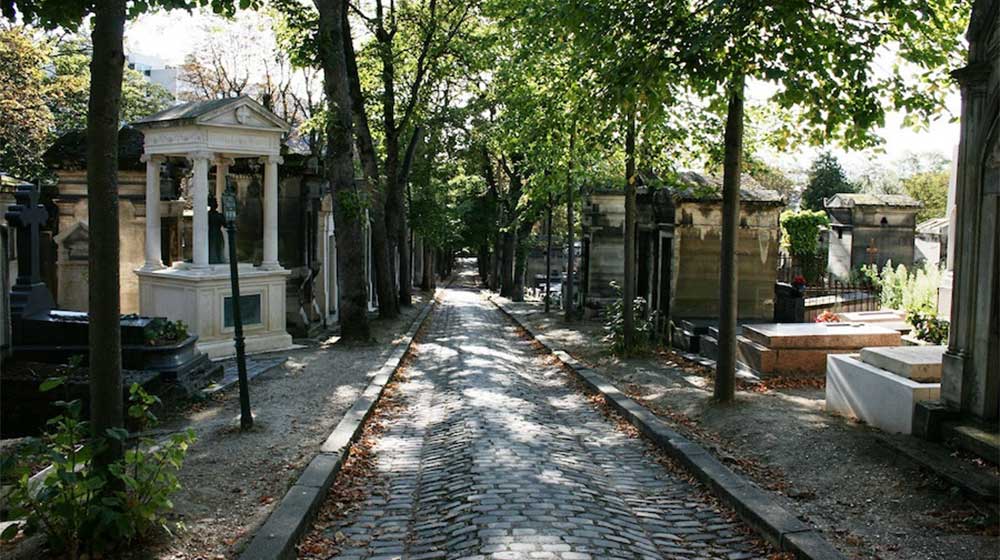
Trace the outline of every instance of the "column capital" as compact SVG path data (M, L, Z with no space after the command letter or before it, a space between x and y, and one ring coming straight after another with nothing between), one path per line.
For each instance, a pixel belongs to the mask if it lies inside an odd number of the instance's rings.
M210 162L216 158L216 154L212 152L208 151L196 151L186 154L186 158L193 163L198 160L205 160Z
M225 167L231 166L235 164L235 159L233 158L226 157L219 155L217 155L214 161L215 164L221 166L227 166Z
M273 163L274 164L283 164L283 158L279 155L269 155L265 156L261 156L258 160L262 163L269 164Z
M165 160L166 156L159 154L147 154L145 153L141 155L140 160L145 163L161 163Z

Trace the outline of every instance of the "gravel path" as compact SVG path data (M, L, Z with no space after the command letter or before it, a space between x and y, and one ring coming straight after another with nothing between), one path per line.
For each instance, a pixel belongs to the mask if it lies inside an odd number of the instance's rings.
M656 462L644 441L626 436L567 381L565 372L546 364L495 308L470 289L449 289L398 388L403 407L374 444L376 474L370 493L348 517L321 530L342 542L338 558L566 558L755 558L755 539L697 488Z

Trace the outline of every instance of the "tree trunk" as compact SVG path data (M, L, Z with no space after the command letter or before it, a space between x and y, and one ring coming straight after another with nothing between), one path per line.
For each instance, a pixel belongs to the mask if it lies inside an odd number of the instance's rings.
M738 290L736 240L739 217L739 192L740 188L744 113L743 107L744 79L742 75L734 78L729 88L728 112L724 139L723 198L720 276L720 314L717 367L714 394L716 400L726 403L734 401L735 396L736 337L738 302Z
M498 292L500 288L500 271L502 267L502 232L496 231L494 238L494 247L490 259L490 271L488 287L490 291Z
M575 122L570 132L566 190L567 198L566 212L567 222L567 249L566 285L564 291L565 299L563 303L566 321L571 320L575 314L574 303L574 272L575 262L574 246L575 242L574 235L574 200L573 196L574 186L573 176L574 162Z
M484 243L479 248L477 256L477 269L481 284L488 285L489 272L491 253L488 244Z
M344 49L351 102L356 143L364 177L368 187L371 214L372 241L371 248L375 271L375 286L379 309L379 316L386 319L395 318L399 313L397 294L394 284L395 276L394 262L389 253L389 243L385 218L385 196L380 184L377 158L366 112L356 61L356 56L350 31L346 10L343 15Z
M399 245L399 300L401 305L411 305L413 281L412 274L412 231L408 222L407 205L401 208L400 221L401 227ZM405 189L407 193L407 199L410 203L409 174L412 164L416 147L421 139L422 127L415 127L407 147L403 162L396 179L400 194Z
M421 284L421 289L424 291L432 290L434 271L432 267L433 251L429 244L425 242L422 256L423 260L423 264Z
M87 122L87 165L89 240L89 353L91 416L93 435L104 437L108 429L124 427L121 358L119 280L120 250L118 203L118 134L124 60L123 41L126 7L124 0L110 0L95 5L92 36L93 48ZM122 458L122 442L108 437L108 446L95 459L95 466L100 469Z
M513 271L514 273L514 260L516 249L516 233L512 225L503 233L502 240L501 271L500 274L500 296L509 298L513 296L514 284Z
M553 203L551 193L549 196L549 202L547 210L546 230L545 281L545 294L544 307L545 313L549 313L551 308L551 262L552 240L553 208Z
M341 335L344 340L365 341L371 339L367 315L367 279L359 272L365 269L363 242L363 193L355 182L352 155L352 112L344 48L345 18L343 12L347 9L346 0L316 0L319 17L319 41L321 62L324 73L328 112L326 126L327 137L326 172L330 184L336 227L338 277L341 281L339 300Z
M533 222L523 218L516 231L516 254L515 259L512 300L517 302L524 301L524 294L526 278L527 258L529 247L527 240L533 227Z
M636 133L635 113L630 111L628 118L625 143L626 165L624 247L624 285L622 289L623 296L624 346L626 352L630 351L635 343L635 329L634 304L636 284L636 250L635 246L636 224L636 196L635 155Z

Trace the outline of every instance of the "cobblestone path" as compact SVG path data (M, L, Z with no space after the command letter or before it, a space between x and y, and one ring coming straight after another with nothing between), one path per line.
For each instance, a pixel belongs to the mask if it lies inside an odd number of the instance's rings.
M647 443L624 435L567 382L564 373L544 363L495 308L474 291L450 288L438 309L400 388L406 406L375 445L379 485L351 518L328 531L340 531L349 541L336 558L491 558L560 559L615 558L754 558L749 539L690 485L647 456Z

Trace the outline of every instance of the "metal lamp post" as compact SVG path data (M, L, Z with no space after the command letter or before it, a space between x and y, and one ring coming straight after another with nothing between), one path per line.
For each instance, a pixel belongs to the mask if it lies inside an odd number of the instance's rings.
M242 318L240 299L236 245L236 230L237 206L236 193L230 178L226 176L226 187L222 196L222 204L228 238L232 299L232 313L234 328L234 344L236 352L240 398L241 418L241 430L247 430L253 426L253 418L250 406Z

